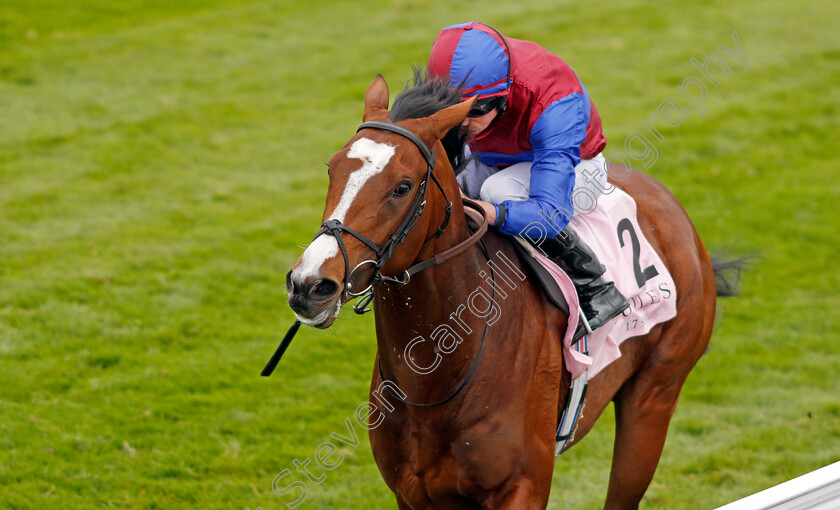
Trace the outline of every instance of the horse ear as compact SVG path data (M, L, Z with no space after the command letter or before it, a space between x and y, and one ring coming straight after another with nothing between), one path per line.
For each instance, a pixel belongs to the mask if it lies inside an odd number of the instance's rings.
M378 74L365 93L365 107L363 117L363 121L368 121L375 114L382 111L386 111L388 107L389 97L389 92L387 84L382 75Z
M431 148L437 141L442 139L450 129L463 122L477 97L471 97L470 99L444 109L439 111L431 116L413 121L416 123L412 130Z

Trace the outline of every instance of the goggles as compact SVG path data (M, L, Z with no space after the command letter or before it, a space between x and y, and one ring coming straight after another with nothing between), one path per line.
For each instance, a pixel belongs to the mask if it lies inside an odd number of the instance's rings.
M489 113L500 105L501 101L501 97L492 97L490 98L480 99L476 101L468 112L467 117L470 118L480 117Z

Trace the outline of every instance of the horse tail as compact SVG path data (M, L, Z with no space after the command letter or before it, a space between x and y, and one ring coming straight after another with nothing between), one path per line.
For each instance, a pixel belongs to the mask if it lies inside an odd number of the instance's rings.
M710 256L716 283L716 294L720 297L731 297L739 295L739 287L741 272L749 265L750 261L756 257L751 255L734 258L725 258L721 256Z

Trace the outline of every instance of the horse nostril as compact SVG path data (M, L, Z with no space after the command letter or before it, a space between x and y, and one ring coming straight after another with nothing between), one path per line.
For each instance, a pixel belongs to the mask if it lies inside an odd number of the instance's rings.
M332 280L324 279L320 279L311 284L307 293L310 298L323 300L331 297L338 291L338 284Z
M292 295L296 293L297 289L292 278L292 272L291 270L286 273L285 285L287 294Z

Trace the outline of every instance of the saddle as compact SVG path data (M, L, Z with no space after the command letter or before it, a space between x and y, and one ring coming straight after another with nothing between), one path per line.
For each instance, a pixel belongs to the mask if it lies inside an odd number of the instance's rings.
M634 199L617 187L600 196L596 208L588 213L574 216L571 222L577 233L597 255L606 268L604 278L613 282L630 304L629 308L586 337L588 349L578 349L572 342L573 333L578 321L578 299L573 285L564 272L540 252L522 239L512 239L515 250L545 293L547 299L567 315L570 329L564 339L564 363L574 380L587 370L590 378L621 356L619 346L625 339L646 334L655 326L676 316L676 288L667 267L645 237L638 223L636 205Z
M522 261L528 268L545 293L547 298L566 315L570 317L570 309L569 304L561 288L554 276L535 257L534 252L534 248L521 238L513 237L509 240Z

